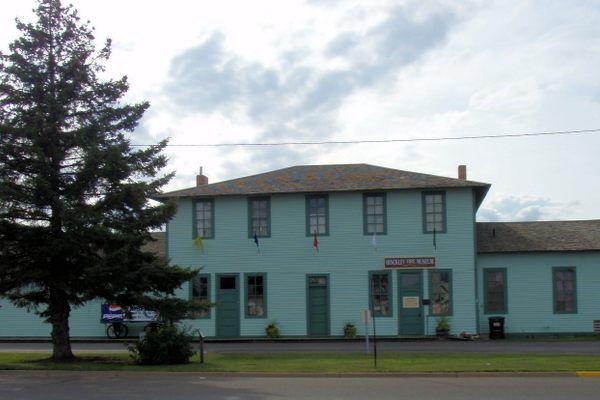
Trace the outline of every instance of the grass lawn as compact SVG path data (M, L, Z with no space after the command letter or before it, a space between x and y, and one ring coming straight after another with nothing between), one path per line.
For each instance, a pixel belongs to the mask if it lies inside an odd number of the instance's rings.
M379 355L377 369L373 364L373 356L359 353L259 353L255 354L221 353L210 353L205 355L205 364L200 364L197 354L189 364L170 366L142 366L134 364L127 353L100 354L96 353L77 353L78 361L60 364L49 360L50 353L0 353L0 369L13 370L129 371L203 372L290 373L354 373L395 372L399 373L456 372L544 372L593 370L600 371L600 356L590 356L524 354L452 353L385 353Z

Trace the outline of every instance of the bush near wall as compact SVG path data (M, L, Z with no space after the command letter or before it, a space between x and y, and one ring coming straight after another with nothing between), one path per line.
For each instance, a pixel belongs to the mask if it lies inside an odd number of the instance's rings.
M190 358L196 353L192 346L192 337L186 330L178 328L174 326L165 326L154 332L149 332L141 339L137 341L134 345L129 347L132 357L138 364L147 365L172 364L184 364L189 363Z

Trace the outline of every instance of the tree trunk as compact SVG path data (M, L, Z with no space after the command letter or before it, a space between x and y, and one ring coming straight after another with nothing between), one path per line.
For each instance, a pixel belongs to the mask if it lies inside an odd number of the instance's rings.
M75 358L72 352L71 347L69 329L70 306L64 297L59 294L52 293L51 297L51 301L49 305L50 321L52 325L52 335L53 350L52 359L56 361L69 361Z

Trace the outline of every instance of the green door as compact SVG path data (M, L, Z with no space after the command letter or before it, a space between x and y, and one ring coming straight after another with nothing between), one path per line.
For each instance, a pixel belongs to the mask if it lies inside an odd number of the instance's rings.
M230 338L240 336L240 312L239 289L239 280L237 275L217 275L216 333L217 337Z
M423 327L422 285L422 271L399 271L399 282L398 286L399 294L399 335L404 336L419 336L424 334Z
M307 306L308 336L329 336L329 305L328 282L328 275L312 275L307 277L308 281Z

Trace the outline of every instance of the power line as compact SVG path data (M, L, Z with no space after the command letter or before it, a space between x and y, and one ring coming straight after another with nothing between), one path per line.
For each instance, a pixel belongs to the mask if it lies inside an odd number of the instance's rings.
M583 134L596 133L600 132L600 127L595 129L560 131L526 133L471 136L427 138L388 139L370 140L351 140L303 142L284 142L262 143L224 143L202 144L167 144L167 147L234 147L238 146L242 147L275 146L306 145L320 145L343 144L359 144L415 142L426 142L445 141L468 140L490 139L511 138L516 138L542 136L565 135ZM139 147L144 147L155 146L155 144L133 144L130 146Z

